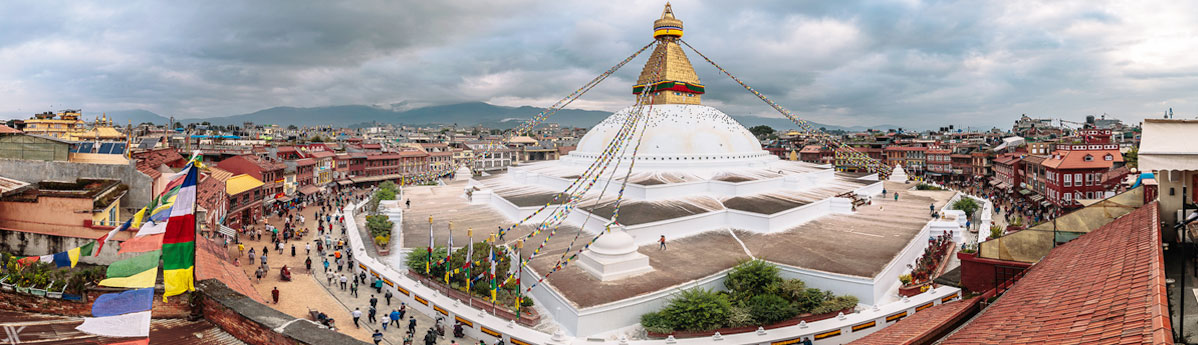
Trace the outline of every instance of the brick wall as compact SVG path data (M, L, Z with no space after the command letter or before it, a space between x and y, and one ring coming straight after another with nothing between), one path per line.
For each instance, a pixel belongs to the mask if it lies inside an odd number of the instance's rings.
M37 313L83 317L91 317L92 302L101 294L123 291L119 289L98 289L96 290L89 290L85 301L71 301L38 297L10 292L0 292L0 310L13 310ZM191 313L187 294L173 297L167 302L162 301L162 290L156 290L153 305L153 318L185 318Z

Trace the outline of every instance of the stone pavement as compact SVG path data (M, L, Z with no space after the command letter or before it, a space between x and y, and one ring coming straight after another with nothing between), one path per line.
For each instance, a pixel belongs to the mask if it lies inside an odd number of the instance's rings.
M312 248L313 272L308 272L303 261L308 257L304 245L317 238L315 214L319 207L310 206L300 212L307 220L301 227L309 228L309 234L302 239L286 242L283 255L273 248L268 256L269 272L259 283L254 275L258 263L249 263L248 252L240 255L241 267L250 278L258 292L269 301L271 290L277 286L281 292L279 304L270 304L271 307L293 316L308 319L308 308L321 311L335 319L338 331L364 341L373 343L371 336L375 330L381 328L381 317L390 311L383 296L379 295L379 322L368 324L369 297L375 290L368 288L368 284L360 284L358 298L351 295L348 286L353 283L352 268L347 266L341 271L350 279L345 290L341 290L338 282L334 279L334 286L327 286L327 277L323 271L322 258L313 244ZM434 321L424 314L408 312L399 330L392 325L385 331L383 344L401 345L407 329L407 319L414 316L417 321L417 331L412 343L422 344L424 335ZM241 238L248 251L252 247L259 256L264 246L271 247L270 239L264 234L261 241L256 241L243 234ZM446 337L439 337L437 344L452 344L452 324L446 323ZM287 282L281 281L279 273L282 265L287 265L292 274L292 281ZM360 328L354 326L351 313L354 308L361 308ZM282 217L272 216L267 218L267 223L282 229L283 221ZM343 237L343 231L339 226L331 231L333 242ZM457 339L458 344L479 344L477 339ZM336 269L330 250L326 249L331 268ZM230 255L235 258L238 254L236 246L230 245ZM295 244L296 256L291 256L290 247ZM391 308L399 308L399 303L393 300ZM259 222L254 228L262 229L264 223Z

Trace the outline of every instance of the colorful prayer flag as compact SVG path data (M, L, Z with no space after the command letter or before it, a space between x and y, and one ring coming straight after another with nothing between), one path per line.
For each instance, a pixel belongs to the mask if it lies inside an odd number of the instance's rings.
M189 169L171 211L163 241L162 251L165 291L164 298L188 291L194 291L194 278L193 274L195 257L195 239L196 227L195 210L197 175L197 169Z
M107 278L99 282L100 286L115 287L142 288L153 287L157 276L157 272L161 251L156 250L151 252L143 254L127 259L116 261L109 265L106 272Z
M102 317L84 318L84 322L75 328L78 330L87 333L96 335L112 337L148 337L151 318L151 313L149 310L133 313Z
M97 297L93 304L92 313L95 317L113 316L151 310L154 292L154 287L148 287L115 293L104 294Z

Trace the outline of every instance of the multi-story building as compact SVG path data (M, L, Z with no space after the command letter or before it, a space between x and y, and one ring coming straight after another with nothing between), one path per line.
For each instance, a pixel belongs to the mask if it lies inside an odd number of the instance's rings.
M85 122L81 118L81 110L65 110L57 115L51 112L46 112L35 114L33 118L24 121L25 125L24 132L27 134L38 135L67 140L71 139L74 134L84 131Z
M952 174L952 158L951 160L952 151L947 149L939 148L929 148L926 152L926 170L929 178L936 178L941 180L945 179Z
M1022 165L1023 153L1003 153L996 157L993 163L993 168L995 175L995 183L996 188L1010 192L1020 185L1024 180L1019 168Z
M247 174L240 174L228 178L226 182L226 192L229 202L229 208L228 215L226 219L226 225L239 229L244 226L254 223L263 216L263 193L262 189L264 183Z
M1056 150L1042 163L1046 170L1048 185L1047 199L1060 206L1072 206L1074 200L1085 199L1101 199L1114 195L1114 184L1110 182L1121 180L1126 173L1111 176L1108 172L1122 167L1124 161L1118 145L1111 142L1110 129L1084 129L1078 131L1082 143L1067 144L1063 143L1056 146Z
M316 151L308 153L312 159L316 160L315 171L314 173L316 177L315 185L320 186L324 186L330 183L334 180L334 153L329 151Z
M231 157L217 163L217 166L222 169L237 174L247 174L264 183L262 187L263 197L265 199L280 197L287 194L285 190L286 181L284 171L288 167L284 164L254 155L248 154Z

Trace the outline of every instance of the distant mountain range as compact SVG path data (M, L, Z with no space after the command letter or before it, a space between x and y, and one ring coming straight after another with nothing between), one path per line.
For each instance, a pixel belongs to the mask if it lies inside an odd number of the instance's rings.
M463 103L423 107L404 110L394 107L387 108L363 105L349 105L303 108L291 107L273 107L246 114L197 119L175 119L179 122L190 123L208 122L214 125L240 125L244 123L308 126L330 125L345 127L365 127L374 123L385 124L400 124L418 126L456 124L460 126L471 126L479 124L489 128L512 128L541 112L545 109L528 106L516 107L498 106L480 102ZM557 123L564 126L589 128L609 116L611 112L573 109L562 109L548 119L546 123ZM166 117L144 110L107 111L108 117L118 124L151 122L157 124L163 124L169 121ZM798 128L788 119L733 115L735 119L745 126L767 125L778 130ZM831 130L861 131L870 128L881 129L898 128L892 125L846 127L811 123L813 127Z

